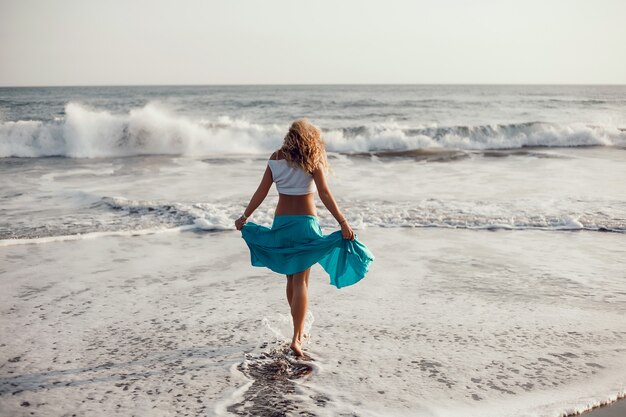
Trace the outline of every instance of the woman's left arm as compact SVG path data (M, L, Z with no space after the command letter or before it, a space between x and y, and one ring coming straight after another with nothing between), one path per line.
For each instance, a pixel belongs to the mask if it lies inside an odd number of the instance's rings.
M241 227L246 223L248 216L249 218L252 214L265 199L273 183L273 179L270 167L268 165L265 171L261 181L256 191L253 195L247 207L244 211L243 215L235 221L235 225L237 230L241 230Z

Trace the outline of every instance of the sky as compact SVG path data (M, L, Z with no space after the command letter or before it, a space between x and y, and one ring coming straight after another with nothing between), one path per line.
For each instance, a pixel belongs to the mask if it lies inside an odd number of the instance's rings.
M292 0L0 0L0 86L83 85L297 84L626 84L626 0L383 0L318 0L309 2Z

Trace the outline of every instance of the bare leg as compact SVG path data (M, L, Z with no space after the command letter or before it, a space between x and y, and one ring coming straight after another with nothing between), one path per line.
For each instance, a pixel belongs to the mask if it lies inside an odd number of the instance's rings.
M306 336L304 333L304 326L305 320L303 319L302 321L300 330L299 335L299 340L302 344L302 339L304 338L308 338L308 333ZM308 288L309 278L311 270L311 268L309 268L303 272L307 273L305 275L305 283L307 291L307 302L308 300ZM305 309L304 316L306 319L306 311Z
M288 302L291 310L293 295L293 274L289 275L286 275L287 279L286 292ZM299 342L302 343L302 339L309 336L304 334L304 320L300 331L298 339ZM306 272L305 279L306 286L308 289L308 282L310 274L310 268L303 272ZM292 320L295 324L296 320L292 313ZM306 318L306 311L305 316Z
M310 269L294 274L292 280L292 286L293 284L291 311L293 320L294 334L292 339L291 348L297 356L303 356L300 339L303 330L308 301L308 276Z
M286 292L287 300L290 307L291 308L292 303L293 283L293 274L289 275L286 275L287 279Z

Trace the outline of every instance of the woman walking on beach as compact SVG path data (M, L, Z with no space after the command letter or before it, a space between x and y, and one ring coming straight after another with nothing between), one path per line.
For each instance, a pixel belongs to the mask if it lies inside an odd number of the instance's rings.
M284 139L282 147L271 155L261 182L241 217L235 221L236 228L242 232L242 236L250 249L252 266L266 267L287 277L286 293L293 321L293 336L290 347L297 356L303 356L302 343L304 324L308 301L308 284L310 269L313 264L319 263L330 276L330 282L338 288L354 284L364 277L374 256L365 245L359 242L348 222L341 212L327 184L326 175L328 163L320 129L305 119L299 119L293 123ZM279 198L271 228L246 221L266 197L271 187L276 182ZM316 188L322 202L336 220L341 230L323 236L317 217L314 195Z

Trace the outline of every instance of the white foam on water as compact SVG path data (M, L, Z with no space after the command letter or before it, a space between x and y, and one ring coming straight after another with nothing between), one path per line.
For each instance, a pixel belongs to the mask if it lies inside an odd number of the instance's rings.
M284 342L290 342L293 334L293 322L291 316L289 316L278 313L271 317L263 317L262 322L263 325L277 341ZM306 314L305 318L304 331L306 338L310 340L313 326L315 319L313 312L309 309Z
M477 229L536 230L603 230L621 232L626 231L624 220L599 212L587 212L579 214L570 214L558 207L545 206L540 209L530 201L516 200L517 206L507 203L446 201L429 199L420 201L396 201L392 204L380 201L341 201L342 205L349 214L348 218L353 228L359 231L368 227L431 227ZM192 204L133 201L121 198L105 199L114 207L121 210L136 209L146 213L150 212L170 218L185 218L183 214L190 216L198 228L205 230L234 230L234 221L241 209L239 205L221 205L205 203ZM251 221L262 224L271 224L272 213L259 211ZM335 227L335 222L331 215L325 211L320 210L319 216L322 226ZM573 204L566 204L570 211Z
M396 201L392 204L378 200L364 201L339 201L353 229L358 232L371 227L392 228L431 228L488 230L596 231L626 233L626 219L620 217L620 210L608 211L608 203L602 206L601 202L594 202L592 211L589 203L577 201L565 203L561 201L554 205L541 204L539 207L531 201L517 200L514 205L509 202L482 202L448 201L429 198L419 201ZM67 198L79 204L89 204L92 208L88 217L50 219L46 217L41 225L32 220L19 227L14 223L16 230L5 234L9 239L0 240L0 246L27 243L46 243L61 240L91 238L110 235L125 235L154 233L163 229L214 231L235 231L234 220L244 211L240 204L230 202L218 203L189 203L146 200L135 200L122 197L104 197L99 200L90 194L70 192ZM267 226L272 226L273 214L269 203L266 209L258 210L250 221ZM336 220L325 210L319 210L318 215L321 226L327 228L325 234L337 229Z
M80 233L69 235L61 235L32 238L0 239L0 247L5 247L18 245L41 244L69 241L83 240L114 236L125 236L129 237L147 235L161 233L175 233L193 229L195 226L181 226L177 227L144 229L134 230L110 231L100 232Z
M41 180L50 182L55 181L61 179L66 179L70 177L99 176L110 176L115 173L115 169L111 167L106 168L80 169L69 170L65 172L53 172L45 174L41 176Z

